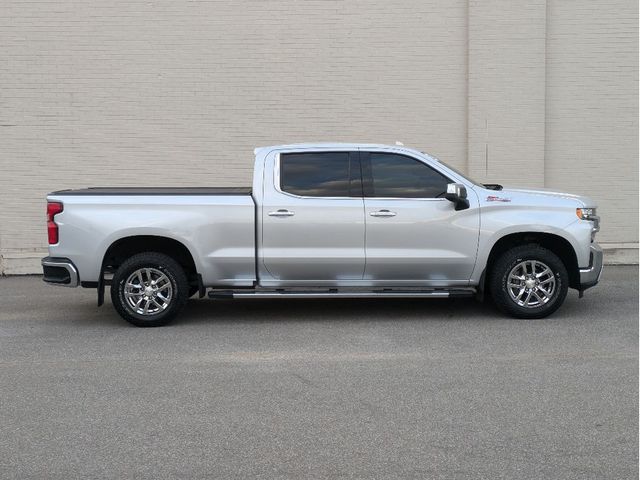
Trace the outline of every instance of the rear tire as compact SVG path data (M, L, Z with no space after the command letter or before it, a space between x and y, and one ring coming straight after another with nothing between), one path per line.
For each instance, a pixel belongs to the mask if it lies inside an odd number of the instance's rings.
M496 306L502 311L516 318L531 319L544 318L556 311L564 302L568 289L568 274L565 266L561 259L551 251L538 245L530 244L513 248L500 256L491 270L489 278L489 284L491 295Z
M154 327L166 325L177 315L184 306L188 298L189 286L186 275L182 267L172 258L164 254L153 252L144 252L133 256L122 263L116 271L113 278L111 288L111 296L114 307L121 317L138 327Z

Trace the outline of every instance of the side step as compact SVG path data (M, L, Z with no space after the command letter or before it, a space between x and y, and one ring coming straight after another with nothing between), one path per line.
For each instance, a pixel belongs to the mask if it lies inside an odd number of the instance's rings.
M369 291L357 290L339 290L335 289L327 290L308 291L296 290L254 290L250 291L244 290L213 290L208 292L209 298L216 299L251 298L273 299L278 298L373 298L389 297L402 298L440 298L463 297L473 297L476 293L475 288L458 288L446 289L442 288L440 289L410 290L373 290Z

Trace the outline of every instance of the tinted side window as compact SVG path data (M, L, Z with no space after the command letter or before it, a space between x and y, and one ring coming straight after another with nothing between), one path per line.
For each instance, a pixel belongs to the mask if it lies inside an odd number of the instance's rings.
M280 187L282 191L302 196L325 197L348 197L350 193L350 176L351 164L348 152L319 152L314 153L300 153L280 154Z
M364 156L363 171L366 179L365 188L365 196L370 197L428 198L442 197L446 191L449 179L418 160L402 155L372 152Z

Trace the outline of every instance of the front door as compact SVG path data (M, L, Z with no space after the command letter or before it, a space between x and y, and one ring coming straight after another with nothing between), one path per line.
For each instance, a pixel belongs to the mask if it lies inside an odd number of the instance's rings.
M433 286L455 283L464 284L469 280L475 264L479 231L479 217L478 202L473 192L469 192L470 209L454 211L454 204L444 198L447 186L452 180L417 158L393 153L372 151L361 153L365 202L366 234L366 266L364 279L378 283L392 285L396 282Z
M361 280L364 272L364 206L360 168L357 152L312 152L278 153L272 162L273 176L265 174L264 198L262 208L262 260L269 275L283 284L339 284L345 281Z

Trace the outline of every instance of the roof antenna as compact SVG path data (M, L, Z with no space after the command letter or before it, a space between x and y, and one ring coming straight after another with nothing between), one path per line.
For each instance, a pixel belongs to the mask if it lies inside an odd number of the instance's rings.
M396 140L395 143L396 146L404 146L404 143L401 142Z

